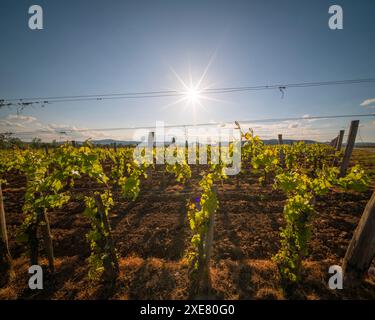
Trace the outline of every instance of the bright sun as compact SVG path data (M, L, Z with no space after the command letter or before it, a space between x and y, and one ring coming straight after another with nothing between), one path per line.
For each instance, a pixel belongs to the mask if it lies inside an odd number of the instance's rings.
M188 81L186 81L179 75L176 72L171 66L170 69L177 79L181 87L180 89L170 89L177 92L179 97L177 100L165 106L165 108L171 107L171 106L182 103L183 105L182 111L188 111L192 113L194 117L194 119L199 115L201 110L208 112L208 111L203 103L205 101L212 101L221 102L223 101L208 96L212 84L208 84L205 80L209 68L214 58L215 54L213 54L203 72L199 78L198 81L194 81L192 76L191 69L189 69Z
M193 87L189 87L184 93L185 97L185 99L189 102L193 104L196 104L200 102L201 95L199 90Z

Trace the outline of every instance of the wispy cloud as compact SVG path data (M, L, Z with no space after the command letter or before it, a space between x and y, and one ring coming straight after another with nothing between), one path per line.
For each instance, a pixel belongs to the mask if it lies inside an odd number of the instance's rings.
M310 122L314 122L318 120L320 119L308 119L313 116L309 115L311 114L305 114L301 117L305 119L305 121Z
M55 140L59 141L63 140L76 140L81 141L89 139L120 138L124 138L118 136L99 131L93 131L83 127L78 127L66 124L49 123L45 123L34 117L26 115L11 114L0 120L0 132L9 132L25 141L31 141L34 137L38 137L45 141L50 141Z
M360 105L363 106L368 107L366 106L375 107L375 98L370 98L372 99L367 99L363 101Z
M15 122L17 121L22 122L29 123L33 122L37 120L35 117L25 115L15 114L11 114L7 116L7 119Z

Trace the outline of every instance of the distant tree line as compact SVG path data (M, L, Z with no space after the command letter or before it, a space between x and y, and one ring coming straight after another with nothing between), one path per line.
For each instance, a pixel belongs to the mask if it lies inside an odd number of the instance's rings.
M15 137L14 137L12 133L0 133L0 149L12 149L17 148L22 149L33 148L56 147L59 145L58 144L55 139L51 142L44 142L39 138L33 138L31 142L25 142L20 139L21 138Z

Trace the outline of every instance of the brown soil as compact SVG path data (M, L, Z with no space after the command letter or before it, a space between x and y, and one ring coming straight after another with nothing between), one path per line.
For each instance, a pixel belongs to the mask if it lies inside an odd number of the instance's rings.
M84 179L76 183L73 201L61 209L49 213L56 260L56 273L52 276L47 269L47 262L44 258L41 262L45 270L45 289L37 292L28 289L28 262L25 246L16 242L16 232L23 220L22 207L25 188L25 178L14 172L5 177L8 182L3 191L10 243L16 276L8 286L0 289L0 299L97 299L101 298L118 299L186 299L188 295L188 269L184 255L189 248L190 232L186 215L186 202L199 195L197 171L194 175L189 185L185 187L175 182L171 176L166 176L166 189L160 188L161 172L153 172L150 178L143 182L141 194L135 202L123 200L118 190L114 191L115 204L110 216L114 239L120 258L120 276L113 289L89 281L87 276L89 248L85 235L90 229L89 221L83 216L84 204L80 194L95 190L97 186L91 185ZM354 193L334 191L318 199L313 224L313 234L310 244L310 254L305 263L303 280L292 296L287 296L280 287L277 269L271 258L279 249L279 229L283 224L282 212L285 198L283 194L274 190L269 186L260 186L255 175L240 175L239 189L237 185L237 177L230 178L217 187L220 207L215 217L214 249L211 272L214 299L375 299L375 275L371 273L359 288L333 291L327 288L329 265L341 264L347 247L365 206L375 188L374 182L370 190L363 193ZM375 160L369 162L367 156L364 165L369 167L372 174ZM362 163L363 151L358 153L358 160ZM44 256L42 243L40 250Z

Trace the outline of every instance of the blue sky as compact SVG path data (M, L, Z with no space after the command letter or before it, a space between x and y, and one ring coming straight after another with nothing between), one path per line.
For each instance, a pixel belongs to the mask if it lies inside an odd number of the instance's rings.
M198 80L211 59L211 63L203 83L215 87L251 86L280 83L288 83L367 78L375 78L375 25L372 17L375 11L375 1L353 1L277 0L247 1L231 0L169 1L165 0L143 1L86 0L44 1L40 0L26 1L3 0L0 16L0 98L34 97L182 89L171 68L185 81L189 80L190 69L194 83ZM0 109L0 131L24 131L61 128L103 128L153 125L157 119L169 124L177 124L287 117L300 117L306 115L358 114L375 112L375 102L364 106L363 101L375 99L375 84L351 85L296 89L287 89L283 100L279 91L242 92L214 96L218 101L201 100L204 108L196 107L195 111L184 102L172 105L176 97L145 99L116 100L93 102L58 103L40 107L27 108L18 116L14 108ZM263 125L258 131L272 136L280 131L286 136L327 139L341 128L346 128L350 118L345 120L285 122ZM28 7L34 4L42 5L44 13L44 30L33 31L28 28ZM333 31L328 28L328 7L333 4L341 5L344 12L344 29ZM375 141L375 118L362 118L360 131L362 140ZM90 132L91 137L113 137L114 133ZM126 138L129 133L116 131L116 138Z

